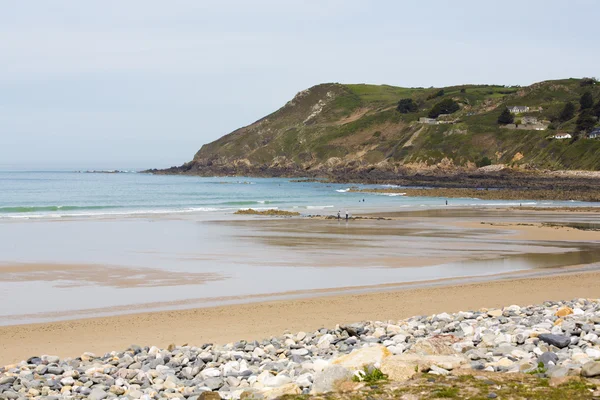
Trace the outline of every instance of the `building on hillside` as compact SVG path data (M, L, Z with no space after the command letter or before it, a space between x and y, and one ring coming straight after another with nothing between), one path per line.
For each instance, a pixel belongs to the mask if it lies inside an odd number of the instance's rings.
M525 106L512 106L508 107L508 109L511 113L515 114L519 114L524 113L529 111L529 107Z
M571 139L572 137L572 135L568 133L558 133L553 136L554 139L562 140L567 139Z
M600 137L600 128L595 128L589 133L588 138L591 139L599 139Z
M435 118L421 117L419 119L419 123L435 125L439 124L438 123L438 122Z
M522 124L527 125L534 125L538 124L538 119L535 117L529 116L525 116L521 118L521 120Z

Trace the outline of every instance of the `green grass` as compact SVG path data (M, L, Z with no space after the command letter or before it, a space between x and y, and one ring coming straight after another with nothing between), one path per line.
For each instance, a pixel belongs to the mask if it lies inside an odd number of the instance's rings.
M355 375L353 378L353 381L357 382L374 383L382 381L387 380L388 376L382 373L381 369L370 367L372 368L364 366L363 369L364 375L360 376L360 377Z
M576 117L563 123L553 122L554 130L534 131L502 129L497 123L498 114L508 105L527 105L531 107L542 107L544 111L525 114L542 119L552 120L558 115L567 101L571 101L578 106L579 98L584 91L591 90L596 102L600 99L600 85L581 87L578 79L565 79L538 83L528 87L508 87L496 85L459 85L444 88L444 96L428 99L441 88L407 88L384 85L352 84L327 84L317 85L295 100L294 105L282 108L259 122L224 137L204 147L197 155L198 159L222 158L232 160L247 158L257 164L270 164L275 157L285 156L298 164L309 162L316 166L331 157L344 157L364 150L365 146L375 147L363 156L361 162L372 165L387 159L392 163L423 162L434 165L447 157L456 165L463 166L480 161L486 156L494 163L503 163L541 168L600 170L600 140L581 139L572 141L547 140L547 136L559 132L574 132ZM448 98L456 99L463 107L452 116L458 119L458 124L425 126L417 122L420 117L425 116L435 103ZM394 110L399 99L411 97L419 104L418 112L402 114ZM333 99L327 101L319 115L305 122L317 102L334 93ZM424 128L409 148L403 146L420 128ZM345 119L359 109L364 110L360 117L352 121ZM524 157L517 162L512 160L520 152ZM467 111L476 114L467 116Z

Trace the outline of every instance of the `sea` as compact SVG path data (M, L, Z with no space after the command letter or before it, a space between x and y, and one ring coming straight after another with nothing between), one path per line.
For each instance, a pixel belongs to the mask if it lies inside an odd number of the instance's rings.
M445 206L448 199L450 207L479 206L585 206L591 203L569 201L533 201L525 198L521 201L483 200L472 198L451 199L430 197L405 197L398 193L359 193L351 191L352 187L360 189L389 187L394 185L383 185L337 184L279 178L167 176L133 172L28 171L0 171L0 219L52 219L69 217L87 218L144 214L209 213L229 213L243 208L264 209L276 209L297 211L303 214L344 211L354 212L394 208L432 208Z
M474 198L452 199L353 192L352 188L381 188L385 185L338 184L279 178L166 176L133 172L86 171L0 171L0 325L6 325L271 300L388 290L400 285L423 285L484 279L511 273L547 274L551 269L575 265L590 265L600 263L600 250L592 243L545 242L512 238L509 227L500 232L481 222L539 223L544 222L580 224L600 222L595 214L519 213L492 211L493 206L588 206L597 204L568 201L493 201ZM273 218L234 214L239 208L294 210L304 216L357 215L380 211L410 211L397 220L342 220L318 218Z

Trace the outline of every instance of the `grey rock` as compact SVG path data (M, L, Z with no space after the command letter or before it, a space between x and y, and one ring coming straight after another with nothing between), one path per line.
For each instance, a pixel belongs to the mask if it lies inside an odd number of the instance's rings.
M570 345L571 343L571 338L566 336L553 334L541 334L540 336L539 334L539 339L544 342L559 348L564 348Z
M341 382L346 381L351 379L353 375L352 372L338 365L331 365L315 375L311 392L314 394L318 394L330 392L335 389L335 385Z
M222 378L208 378L203 382L203 386L205 386L209 388L214 391L217 390L223 386L224 382Z
M0 385L8 384L12 384L16 379L16 377L12 376L0 376Z
M582 369L581 370L581 375L584 377L590 378L600 376L600 362L595 362L591 361L583 365Z
M88 396L88 399L95 400L102 400L109 396L108 395L104 390L98 388L94 388Z
M557 361L558 361L558 357L555 353L551 352L545 352L539 356L538 359L538 363L543 363L543 364L545 368L548 368L552 365L549 363L556 365Z

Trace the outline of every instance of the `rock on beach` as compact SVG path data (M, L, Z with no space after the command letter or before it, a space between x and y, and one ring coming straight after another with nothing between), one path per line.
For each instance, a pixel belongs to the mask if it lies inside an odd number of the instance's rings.
M122 351L115 351L102 355L87 353L72 359L46 355L33 356L17 364L0 368L0 398L12 399L29 398L113 399L120 398L136 399L175 398L196 400L239 399L269 400L288 395L355 390L365 384L351 381L363 375L358 370L378 368L392 380L402 382L412 379L417 374L445 375L482 371L516 373L529 372L557 380L579 375L585 378L600 378L600 302L592 299L576 299L571 301L551 302L526 306L513 305L502 309L485 309L414 317L399 321L368 321L311 332L288 333L258 341L241 341L224 344L170 345L166 349L133 345Z

